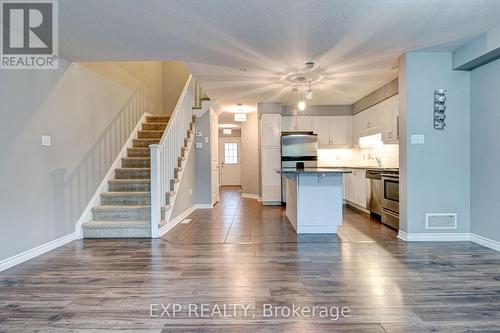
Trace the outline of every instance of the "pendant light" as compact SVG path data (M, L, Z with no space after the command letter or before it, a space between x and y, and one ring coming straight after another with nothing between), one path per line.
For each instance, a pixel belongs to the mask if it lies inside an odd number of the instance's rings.
M306 103L303 98L302 89L302 85L300 88L300 96L299 100L297 104L297 107L299 111L304 111L306 108Z
M305 99L311 100L313 97L313 92L311 88L311 80L309 80L309 84L308 89L305 96L307 98Z

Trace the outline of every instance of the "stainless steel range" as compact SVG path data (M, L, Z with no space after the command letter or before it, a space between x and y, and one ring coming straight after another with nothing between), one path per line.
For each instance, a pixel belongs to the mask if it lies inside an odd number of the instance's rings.
M383 223L397 230L399 229L399 172L394 171L392 172L388 172L384 171L381 176L382 184L382 223Z

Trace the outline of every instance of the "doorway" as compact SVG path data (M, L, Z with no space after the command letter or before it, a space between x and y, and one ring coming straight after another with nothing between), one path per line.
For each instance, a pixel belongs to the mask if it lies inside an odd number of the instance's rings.
M220 170L221 174L220 179L221 180L220 185L224 186L228 186L241 185L241 161L240 138L226 138L219 140L220 164Z

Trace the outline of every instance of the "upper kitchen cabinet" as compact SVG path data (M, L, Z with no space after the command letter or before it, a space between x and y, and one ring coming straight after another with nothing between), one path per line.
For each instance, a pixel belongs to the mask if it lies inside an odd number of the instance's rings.
M357 145L361 136L371 135L378 133L382 133L382 140L386 143L397 143L399 138L398 128L399 106L399 98L397 94L387 99L358 113L353 116L352 133L352 139L354 144Z
M262 147L280 147L281 143L281 115L277 114L265 114L261 116L261 141Z
M315 116L313 119L313 132L318 135L318 148L326 148L348 146L352 144L351 138L352 124L352 116Z
M307 116L283 116L282 119L281 126L281 130L286 132L287 131L313 131L313 117Z
M382 132L382 139L384 143L397 143L399 139L399 95L395 95L380 103L381 106L380 111L380 121Z

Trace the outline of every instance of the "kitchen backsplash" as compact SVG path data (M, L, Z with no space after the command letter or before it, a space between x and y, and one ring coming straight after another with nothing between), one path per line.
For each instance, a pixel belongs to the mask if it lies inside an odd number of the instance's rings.
M346 166L377 167L376 157L380 158L382 162L382 166L388 168L399 168L399 145L395 144L384 144L368 148L338 149L318 149L318 166L322 167L335 166Z

